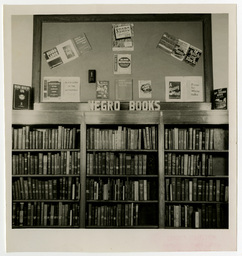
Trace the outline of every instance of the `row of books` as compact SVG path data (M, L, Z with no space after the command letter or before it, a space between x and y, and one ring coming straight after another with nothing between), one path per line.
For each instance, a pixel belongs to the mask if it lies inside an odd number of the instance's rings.
M186 154L170 153L166 153L164 156L165 175L194 175L209 176L213 175L213 156L204 153L200 154Z
M12 194L13 200L76 200L80 199L80 181L79 177L73 178L75 177L63 177L56 179L46 179L42 180L29 177L25 179L21 177L13 181L12 188Z
M213 201L220 202L228 202L228 195L229 191L227 183L224 179L214 179L204 180L195 178L191 179L175 178L165 178L165 184L166 190L165 197L166 201L200 201L215 202Z
M227 149L227 145L226 141L227 135L227 130L220 128L195 128L197 127L181 128L176 127L174 128L165 128L165 138L164 142L165 150L215 150L213 149L222 150Z
M218 204L214 205L208 205L202 204L201 207L197 207L190 205L166 205L165 210L165 223L166 227L171 227L178 228L182 227L187 228L227 228L227 217L228 213L227 206L222 205Z
M39 127L37 128L33 128L29 126L25 126L18 128L12 128L12 148L15 149L73 149L79 146L78 140L80 139L80 130L75 127L71 128L60 126L53 128L43 128Z
M89 200L129 200L140 201L153 200L157 199L156 190L157 190L156 181L150 181L145 179L135 180L111 179L107 179L106 181L102 179L95 180L93 179L87 179L86 190L86 199Z
M132 128L124 126L119 126L115 128L103 129L91 127L87 129L87 149L128 149L132 150L149 149L157 149L157 143L158 139L157 130L155 126L145 126L141 128Z
M40 152L36 154L30 152L26 153L12 154L12 175L31 174L41 174L45 175L49 174L53 175L54 174L80 174L80 152L72 151L74 152L66 151L67 152L51 153L52 152L44 153Z
M110 206L104 205L100 206L89 204L88 203L87 221L87 225L90 226L118 226L116 227L125 226L138 226L139 224L139 206L138 204L130 203L131 204L126 204L108 205Z
M32 203L22 203L24 202L16 203L14 201L12 212L12 226L15 227L33 226L31 227L39 226L43 227L48 226L79 226L79 205L75 203L73 204L65 204L61 202L55 204L53 203L36 202Z
M157 162L154 155L140 154L115 153L114 152L96 152L92 153L87 153L87 175L98 174L104 174L111 175L115 174L140 175L153 174L157 173Z

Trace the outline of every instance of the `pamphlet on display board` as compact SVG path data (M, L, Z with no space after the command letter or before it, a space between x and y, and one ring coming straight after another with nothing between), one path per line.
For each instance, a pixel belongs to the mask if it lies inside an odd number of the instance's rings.
M113 24L112 27L112 47L113 51L133 51L134 49L134 44L133 40L134 36L134 24L128 24L124 23L126 24Z
M131 54L114 54L114 74L131 74Z
M45 102L80 102L80 77L44 77L43 79L42 94L42 101Z
M115 80L115 86L116 100L125 101L132 100L133 96L133 83L132 79L121 79L119 80Z
M91 50L92 49L90 44L84 32L82 34L66 41L60 44L59 44L51 49L44 52L44 55L46 60L48 64L51 69L63 64L67 63L77 58L81 55Z
M190 65L194 67L197 63L202 54L202 50L180 39L176 38L176 37L165 32L162 36L157 46L157 47L161 49L166 53L170 55L180 61L183 61Z
M166 101L169 102L203 102L204 100L204 88L202 80L202 76L175 76L171 77L165 77L166 93Z
M109 97L109 81L97 81L96 90L96 98L99 99L108 99Z
M152 98L152 91L151 80L139 80L138 83L139 98Z

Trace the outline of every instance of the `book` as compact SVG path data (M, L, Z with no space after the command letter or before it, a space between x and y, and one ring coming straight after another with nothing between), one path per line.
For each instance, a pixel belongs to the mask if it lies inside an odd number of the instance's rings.
M188 76L178 77L180 76L168 77L169 76L165 77L166 93L166 101L169 102L203 102L204 100L204 88L203 81L201 76Z
M97 81L96 88L96 98L99 99L108 99L109 97L109 81Z
M139 98L152 98L152 89L151 80L139 80L138 83Z
M219 88L221 89L217 89L213 90L212 95L212 105L213 109L227 109L227 88Z
M198 48L194 46L190 45L189 46L189 47L185 57L184 60L187 64L189 64L194 67L198 62L198 61L200 58L202 54L202 50L201 50Z
M170 33L165 32L162 36L158 43L157 48L159 48L164 52L170 55L180 61L183 61L188 64L194 67L197 63L202 54L202 50L178 38L173 35L168 34Z
M131 74L131 54L114 54L114 74Z
M57 45L57 46L45 51L44 52L43 54L47 63L51 69L67 63L74 60L80 56L82 54L91 50L92 49L90 44L85 34L86 33L81 33L81 34L75 37Z
M80 77L44 77L43 80L41 91L41 95L43 103L44 102L80 102Z
M32 90L30 86L15 84L13 86L13 109L19 109L17 110L26 109L31 109L31 96Z
M112 24L112 47L113 51L133 51L134 49L134 44L133 40L134 36L134 24L132 23L124 23L122 24Z

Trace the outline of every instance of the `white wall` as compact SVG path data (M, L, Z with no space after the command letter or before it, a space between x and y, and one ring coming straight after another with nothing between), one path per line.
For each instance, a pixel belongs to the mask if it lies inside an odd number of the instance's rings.
M33 39L33 15L16 15L12 17L12 84L31 85L32 77L32 61Z
M22 84L27 85L31 85L32 69L33 30L33 15L16 15L12 17L12 83ZM228 14L212 14L212 31L213 53L213 62L214 84L214 88L228 87Z
M212 17L212 39L213 49L212 47L213 53L213 64L214 84L214 88L223 88L228 87L228 15L226 14L213 14Z

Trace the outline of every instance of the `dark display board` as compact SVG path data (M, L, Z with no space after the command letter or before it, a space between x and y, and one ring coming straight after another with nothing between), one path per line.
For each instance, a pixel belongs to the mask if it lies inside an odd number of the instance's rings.
M152 89L152 99L161 101L162 102L166 101L165 93L165 76L201 76L203 82L205 95L203 100L210 103L210 93L212 86L211 21L210 15L189 14L143 15L127 15L82 15L34 16L34 49L33 72L33 85L35 88L35 102L42 102L41 91L41 87L44 77L80 77L80 102L85 102L96 99L96 84L88 82L88 70L96 70L96 81L109 81L109 99L113 100L117 99L115 92L115 80L132 79L133 84L132 97L133 100L143 100L139 98L138 85L138 80L146 80L151 81ZM64 42L81 34L85 34L92 48L92 50L82 54L74 60L51 69L46 60L43 53ZM178 60L157 47L160 39L165 32L166 32L202 50L202 54L196 65L192 66L184 62ZM133 51L112 51L112 25L126 23L134 25L134 30L133 43L134 47ZM131 74L114 74L114 54L131 54Z

